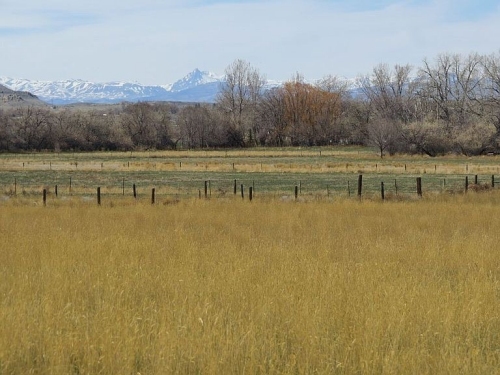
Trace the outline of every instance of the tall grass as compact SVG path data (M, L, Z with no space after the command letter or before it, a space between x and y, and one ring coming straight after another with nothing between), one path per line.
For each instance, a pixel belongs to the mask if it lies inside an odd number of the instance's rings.
M45 208L5 203L0 210L0 374L48 373L53 374L166 374L170 373L243 374L311 373L326 374L493 374L500 368L500 256L497 232L500 227L500 196L495 192L450 197L442 196L411 202L336 201L332 203L222 200L186 200L174 205L121 205L97 207L69 201Z

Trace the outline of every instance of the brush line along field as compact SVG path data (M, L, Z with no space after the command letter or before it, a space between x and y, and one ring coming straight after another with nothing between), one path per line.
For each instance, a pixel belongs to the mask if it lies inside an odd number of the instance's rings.
M6 203L0 211L0 374L23 373L80 374L196 374L279 374L294 373L343 374L494 374L500 367L500 260L498 238L500 197L496 191L402 202L340 200L332 203L316 202L189 200L166 206L139 204L110 207L80 204L43 207Z

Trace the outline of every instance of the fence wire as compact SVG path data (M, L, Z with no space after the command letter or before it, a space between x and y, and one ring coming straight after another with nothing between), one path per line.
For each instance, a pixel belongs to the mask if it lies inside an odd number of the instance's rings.
M88 171L73 172L65 171L29 171L21 173L17 171L0 172L0 194L5 196L20 195L36 195L45 189L50 195L65 196L90 196L96 194L96 188L100 186L103 196L132 196L135 185L136 198L149 197L154 187L157 199L172 197L182 198L187 197L226 197L234 195L247 195L251 186L255 198L262 196L291 196L295 194L331 197L357 197L359 174L311 173L244 173L210 172L204 173L196 172L174 173L153 171L121 172L106 171L102 172ZM495 184L495 176L459 175L421 175L363 174L362 179L362 195L372 197L381 196L383 184L385 198L397 196L411 196L417 194L417 177L421 177L423 194L451 192L455 193L464 192L469 188L491 186Z

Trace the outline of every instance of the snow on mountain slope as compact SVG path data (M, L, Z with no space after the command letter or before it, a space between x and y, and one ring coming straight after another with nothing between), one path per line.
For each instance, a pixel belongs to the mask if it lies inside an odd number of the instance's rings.
M177 81L171 86L170 91L173 92L178 92L198 86L215 83L220 83L225 78L222 76L217 76L211 72L205 71L200 71L199 69L195 69L190 73L183 78Z
M145 97L150 97L165 93L165 89L159 86L145 86L135 83L123 83L119 82L101 83L96 83L80 80L72 80L49 82L51 81L34 81L23 79L15 79L0 77L0 83L16 91L27 91L36 95L41 99L47 102L57 104L80 102L105 102L138 101Z
M54 104L65 104L82 102L103 103L113 103L125 101L151 101L158 100L204 102L214 102L223 77L219 77L212 73L196 69L183 78L170 85L157 86L143 85L138 83L122 82L95 83L82 80L50 81L34 81L26 79L17 79L5 77L0 77L0 83L13 90L30 92L36 95L42 100Z

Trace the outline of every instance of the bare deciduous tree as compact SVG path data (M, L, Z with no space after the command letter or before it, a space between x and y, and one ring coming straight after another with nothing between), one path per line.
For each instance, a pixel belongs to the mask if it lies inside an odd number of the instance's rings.
M448 130L455 126L460 126L468 123L473 120L473 116L478 116L482 113L481 102L481 89L482 77L480 73L480 57L476 54L471 54L465 58L456 54L441 54L437 58L433 66L426 58L424 64L419 73L421 86L420 93L422 97L432 101L435 106L435 115L437 119L443 121Z
M411 75L413 68L409 65L397 65L391 70L387 64L379 64L374 68L371 76L363 76L358 79L361 89L372 107L375 114L381 118L399 121L406 124L415 118L416 82Z
M486 123L476 122L465 127L460 131L454 132L454 142L462 154L469 156L474 155L479 155L489 151L494 143L496 132L495 125Z
M49 149L53 148L52 127L53 129L52 115L49 109L30 106L18 108L14 120L13 132L15 144L21 149L30 150L36 150Z
M487 109L487 116L495 126L499 135L500 133L500 52L498 53L483 57L482 62L484 77L484 87L485 91L484 102Z
M337 92L327 91L317 86L305 82L302 76L298 74L291 80L285 83L280 91L283 98L282 103L284 106L284 120L287 124L288 134L290 135L292 144L299 145L321 145L330 144L334 137L335 130L334 128L340 117L342 100L341 95Z
M378 149L378 150L382 159L386 151L393 153L392 149L395 145L400 133L397 125L394 121L378 119L371 122L368 126L368 131L369 143Z
M178 118L178 123L181 127L181 137L185 146L189 148L200 148L221 146L220 135L217 131L217 127L212 114L209 109L205 106L197 104L185 107L180 112Z
M433 157L450 151L453 146L453 142L446 130L436 122L425 122L419 121L406 124L403 124L401 131L401 137L403 138L406 152L424 154Z
M265 80L258 70L254 68L247 62L243 60L235 60L232 64L227 67L225 71L225 80L221 85L217 99L217 105L228 117L232 127L231 131L241 133L248 143L253 144L255 140L253 127L252 126L256 117L256 110L258 101L261 95Z
M133 144L138 147L149 149L153 148L162 149L175 146L171 136L170 110L168 105L153 104L141 102L133 104L130 104L125 107L122 123L126 133L130 138Z
M258 110L261 124L262 124L261 134L257 135L260 139L262 143L281 147L285 145L287 136L288 126L286 119L285 107L283 91L281 88L274 88L274 89L267 91L260 100Z
M11 123L10 119L9 114L5 112L2 110L0 110L0 150L6 150L10 151L12 146L11 143Z

